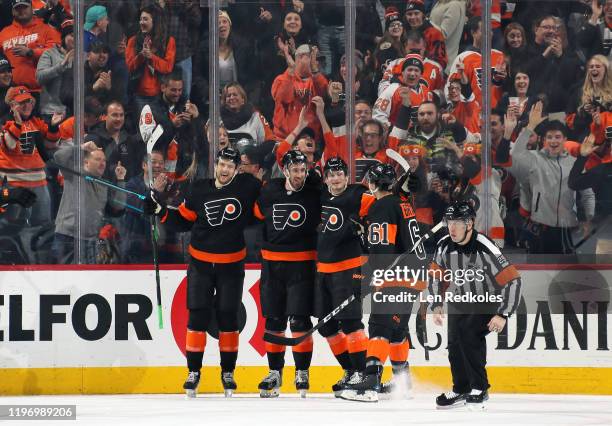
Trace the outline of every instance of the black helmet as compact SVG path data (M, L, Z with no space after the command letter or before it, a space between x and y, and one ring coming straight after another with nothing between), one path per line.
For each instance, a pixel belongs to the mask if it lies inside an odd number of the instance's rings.
M388 164L381 163L374 165L369 168L367 174L368 181L380 189L384 191L390 191L392 186L394 183L396 178L396 174L394 168Z
M239 151L235 149L230 147L226 147L218 152L217 160L221 159L229 160L235 163L236 166L239 166L241 162L241 155Z
M326 161L324 168L324 174L326 174L330 171L343 171L348 176L348 166L346 162L340 157L333 157Z
M301 152L296 150L289 150L282 158L282 165L284 168L288 167L293 164L307 163L307 159L305 155Z
M444 216L444 220L465 220L470 219L474 220L476 216L476 213L473 208L468 202L464 201L457 201L446 209Z

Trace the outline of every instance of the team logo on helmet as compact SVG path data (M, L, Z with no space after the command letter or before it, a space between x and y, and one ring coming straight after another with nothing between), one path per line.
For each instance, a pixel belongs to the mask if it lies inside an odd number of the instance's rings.
M323 232L327 231L327 230L332 232L337 231L341 228L344 222L342 213L340 209L334 207L328 206L322 206L322 221L324 225Z
M273 204L273 223L275 230L279 231L284 230L287 226L296 228L302 225L306 219L306 211L302 205L290 203Z
M231 221L235 220L240 216L242 209L240 202L234 198L225 198L218 200L210 201L205 203L204 206L207 219L210 226L218 226L222 224L224 220Z

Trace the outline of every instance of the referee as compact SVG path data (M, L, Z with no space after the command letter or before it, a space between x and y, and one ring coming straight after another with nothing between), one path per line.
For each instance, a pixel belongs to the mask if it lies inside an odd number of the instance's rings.
M448 234L439 241L430 269L431 278L429 285L430 294L435 297L430 307L434 313L433 320L436 325L442 325L444 316L443 303L448 300L448 350L453 382L453 390L436 397L437 408L451 408L465 405L482 408L488 397L489 384L486 371L486 336L490 331L501 332L505 326L507 318L516 311L520 298L521 279L515 267L507 261L496 244L490 238L474 230L475 211L467 202L459 201L448 207L443 218L448 228ZM444 282L450 276L452 280Z

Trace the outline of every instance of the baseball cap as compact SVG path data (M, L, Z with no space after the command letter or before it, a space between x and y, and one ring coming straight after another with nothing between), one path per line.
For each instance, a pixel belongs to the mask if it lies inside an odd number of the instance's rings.
M12 7L14 8L21 5L31 6L32 4L31 0L12 0Z
M297 58L298 55L309 54L311 53L311 47L307 44L303 44L299 46L295 51L294 57Z
M22 102L30 99L34 99L31 94L28 88L24 86L17 86L15 87L11 87L7 92L5 97L5 101L8 105L11 102Z
M84 29L88 31L94 27L98 20L102 19L108 16L107 10L104 6L98 5L90 7L87 11L85 20Z
M3 72L8 70L12 70L13 68L10 63L10 62L5 56L1 55L0 56L0 72Z
M99 40L94 42L90 45L90 52L96 53L105 52L110 54L111 50L109 46L104 42Z

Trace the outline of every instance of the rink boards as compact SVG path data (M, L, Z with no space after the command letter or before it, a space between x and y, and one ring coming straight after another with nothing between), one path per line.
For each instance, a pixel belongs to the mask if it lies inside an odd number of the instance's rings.
M186 372L183 352L187 319L185 304L186 279L184 267L165 267L161 272L164 328L158 328L154 271L145 267L110 268L94 267L31 268L27 270L3 268L0 277L0 395L44 394L175 393L180 391ZM612 356L608 334L612 318L609 312L610 291L607 283L612 282L612 267L579 266L563 270L551 266L531 267L521 268L526 306L525 314L511 318L506 334L488 336L488 369L493 392L537 393L612 394ZM240 392L255 392L258 383L268 370L262 338L264 325L259 306L259 268L251 265L246 271L237 376ZM446 345L445 328L434 326L430 318L426 319L430 361L425 361L422 335L416 336L416 316L412 315L410 322L412 348L410 352L411 371L419 387L446 388L450 382ZM327 392L340 375L340 370L325 341L316 335L311 374L311 392ZM220 392L216 331L213 325L204 356L204 376L199 390L206 392ZM293 391L292 355L287 350L284 388L288 392Z

